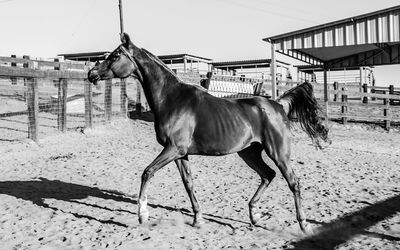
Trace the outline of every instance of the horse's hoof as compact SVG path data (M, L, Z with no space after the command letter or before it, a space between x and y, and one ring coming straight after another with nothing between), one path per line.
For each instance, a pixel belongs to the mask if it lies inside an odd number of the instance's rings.
M142 224L148 221L149 216L149 212L147 211L143 211L139 213L139 223Z
M257 213L251 216L250 217L251 225L254 226L255 226L261 217L261 214L259 213Z
M196 218L198 219L194 219L192 226L197 228L201 228L205 223L204 219L202 218Z
M314 232L312 227L311 224L308 223L304 221L305 222L301 222L300 225L300 227L303 233L307 235L312 235Z

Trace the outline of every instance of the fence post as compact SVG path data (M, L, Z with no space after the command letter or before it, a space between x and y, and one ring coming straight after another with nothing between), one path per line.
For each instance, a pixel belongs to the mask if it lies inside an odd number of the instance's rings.
M370 92L373 93L375 93L376 92L374 88L372 88ZM371 97L371 101L375 101L376 99L376 97ZM374 87L375 87L375 86L374 85Z
M27 89L27 97L28 119L28 138L33 140L33 141L37 142L38 138L38 115L39 111L38 94L38 85L36 79L32 78L28 78L30 79L26 79Z
M259 81L261 82L258 82L255 84L254 91L253 95L255 96L259 96L261 91L262 87L264 81Z
M15 77L10 77L11 83L12 85L16 85L17 83L17 78ZM17 65L17 63L13 62L11 62L11 67L16 67ZM11 55L11 58L16 58L16 55Z
M137 88L135 89L137 89L136 93L137 91L136 102L136 112L137 114L141 114L142 109L141 100L141 85L138 80L137 83Z
M340 90L339 89L339 85L337 81L336 80L333 84L334 91ZM338 100L338 95L336 92L334 95L334 101L337 102Z
M60 64L57 64L54 66L54 70L60 70L61 66L60 68ZM59 63L60 61L57 57L56 59L55 57L54 62L58 62Z
M367 84L363 84L362 89L363 89L363 93L367 93L368 92L368 88ZM368 103L368 98L369 97L365 96L363 98L363 103L367 103L366 104Z
M344 94L343 92L342 96L342 106L341 110L342 116L342 122L345 126L347 123L347 101L348 97L347 99L347 94ZM347 89L344 87L342 87L342 91L344 92Z
M389 88L389 93L390 95L394 95L394 85L390 85ZM394 105L394 100L392 99L390 99L390 105Z
M85 126L88 128L92 128L93 122L93 107L92 88L92 83L86 80L84 80L84 92L85 110Z
M33 65L28 62L23 64L23 68L33 68ZM28 86L27 85L29 81L29 78L25 78L23 79L24 81L24 86ZM17 78L11 78L12 84L17 84ZM24 54L23 58L25 59L29 59L29 56L25 56ZM24 96L25 100L27 100L26 92L25 91ZM16 65L16 63L11 63L14 64L14 68ZM13 82L14 81L16 82Z
M384 101L384 115L386 119L385 120L385 129L389 131L390 129L391 124L389 123L391 123L390 110L390 101L392 100L385 98Z
M112 81L111 79L105 81L105 98L104 102L105 108L105 118L106 122L112 121L111 120L112 116Z
M276 80L276 97L277 99L280 95L280 92L279 87L281 82L279 81L281 80Z
M58 130L62 132L66 132L66 127L67 119L66 121L67 115L66 117L67 97L67 79L59 79L58 90L58 109L57 116Z
M120 79L120 108L121 114L123 117L127 117L127 92L126 90L127 86L126 79Z

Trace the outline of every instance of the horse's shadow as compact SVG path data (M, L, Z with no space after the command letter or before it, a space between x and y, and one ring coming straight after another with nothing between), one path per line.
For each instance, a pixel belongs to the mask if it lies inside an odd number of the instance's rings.
M148 122L154 122L154 114L150 111L143 112L139 114L138 114L136 110L134 110L129 112L128 113L128 117L133 120L140 120Z
M39 206L56 210L60 209L56 207L53 207L45 202L45 199L53 199L70 202L82 205L91 206L100 209L130 213L135 216L137 214L131 211L120 209L111 209L107 207L95 204L90 204L80 200L90 197L94 197L106 200L110 200L129 203L137 205L137 195L131 196L117 191L101 189L96 187L91 187L78 184L69 183L57 180L50 180L43 178L39 178L38 180L26 181L6 181L0 182L0 194L4 194L28 201L30 201ZM78 218L85 218L98 221L102 223L118 225L119 226L128 227L128 225L118 222L110 220L101 220L91 216L71 212L67 212ZM247 222L221 217L216 215L206 214L207 216L206 220L225 226L234 227L230 224L219 220L219 219L235 221L247 224ZM183 208L179 208L149 203L148 206L155 208L160 208L172 211L177 211L189 216L194 216L188 209Z

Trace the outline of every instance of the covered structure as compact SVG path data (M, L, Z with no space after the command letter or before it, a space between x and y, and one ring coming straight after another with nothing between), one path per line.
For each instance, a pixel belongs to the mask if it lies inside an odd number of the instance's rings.
M219 62L213 62L211 63L213 71L219 73L220 71L223 72L231 73L235 75L253 76L257 78L262 78L263 80L265 75L270 75L269 71L271 64L271 59L256 59L252 60L229 61ZM290 64L280 61L276 61L277 67L282 69L280 75L287 74Z
M354 66L352 67L337 67L328 69L328 84L332 84L336 82L348 84L355 86L357 85L361 86L366 83L369 86L375 86L374 67L364 67ZM293 65L297 70L297 77L298 81L323 82L323 77L324 69L318 65L313 65Z
M157 57L160 59L172 69L176 71L181 71L185 72L189 70L194 71L192 70L203 71L201 70L207 71L210 69L210 65L212 60L207 58L196 56L188 54L175 54L171 55L162 55ZM110 52L108 51L101 51L99 52L72 53L68 54L58 54L58 56L62 57L66 60L81 61L86 61L95 62L104 60Z
M106 51L102 51L100 52L88 52L80 53L62 54L58 54L58 56L62 57L66 60L79 61L86 61L95 62L105 60L106 56L111 52Z
M324 90L325 102L328 102L327 81L327 71L331 69L367 67L381 65L400 64L400 5L389 8L332 22L300 30L265 38L263 40L271 44L271 63L272 75L275 76L276 68L276 52L283 54L301 61L320 69L324 72ZM275 77L272 77L273 98L276 98L276 84Z
M212 59L196 56L188 54L174 54L170 55L162 55L157 57L160 59L173 70L176 71L181 71L186 72L190 70L191 71L195 71L199 72L203 71L205 72L210 71L210 65L212 61Z

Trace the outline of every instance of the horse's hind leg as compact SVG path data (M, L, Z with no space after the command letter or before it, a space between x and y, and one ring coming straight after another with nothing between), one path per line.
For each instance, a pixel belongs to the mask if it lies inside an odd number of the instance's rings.
M294 173L293 169L286 164L282 163L278 165L278 166L282 173L282 174L288 183L290 189L294 195L295 204L296 208L296 217L302 231L305 232L308 230L307 225L306 219L304 213L302 209L301 198L300 186L298 177Z
M289 165L290 159L290 148L289 139L286 137L282 137L280 141L279 146L267 145L264 146L267 154L274 162L280 170L294 196L296 211L296 217L302 231L305 232L308 230L306 221L304 213L302 209L301 200L300 186L298 177L295 174L293 170Z
M253 225L257 224L257 219L253 212L256 204L259 200L262 194L266 189L276 175L275 171L268 166L263 160L261 154L263 149L260 144L255 144L237 153L248 165L258 173L261 178L261 183L249 203L249 210L250 220Z
M193 187L193 181L191 171L188 165L186 160L181 159L179 160L175 160L175 162L178 168L184 184L186 190L189 196L194 214L194 217L193 226L197 226L203 223L202 216L198 202L194 194Z

